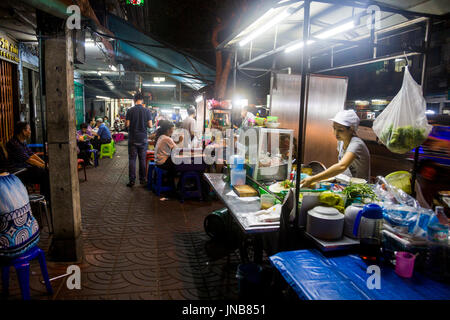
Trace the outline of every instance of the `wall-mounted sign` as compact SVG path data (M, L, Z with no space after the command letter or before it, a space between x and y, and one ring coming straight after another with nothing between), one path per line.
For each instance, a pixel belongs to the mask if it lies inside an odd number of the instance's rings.
M19 56L19 49L16 43L2 34L0 34L0 58L11 61L17 63L20 61Z
M126 3L130 5L139 6L143 6L144 4L144 0L127 0Z

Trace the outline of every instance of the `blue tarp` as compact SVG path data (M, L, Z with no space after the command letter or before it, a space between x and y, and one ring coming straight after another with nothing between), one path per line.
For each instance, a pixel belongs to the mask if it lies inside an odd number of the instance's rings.
M129 42L118 40L118 48L122 53L139 60L158 71L174 74L182 74L181 76L173 75L170 77L196 90L208 85L207 81L215 81L215 70L207 65L186 54L168 47L137 30L127 22L111 14L108 17L108 28L119 38L128 40ZM135 43L141 43L164 47L151 47Z
M281 252L270 257L270 261L277 269L301 299L312 300L438 300L450 300L450 286L427 278L417 273L410 279L403 279L396 274L393 268L387 267L381 267L381 288L370 290L367 285L367 279L372 275L366 273L368 265L357 255L348 255L336 257L326 258L318 250L300 250L296 251Z

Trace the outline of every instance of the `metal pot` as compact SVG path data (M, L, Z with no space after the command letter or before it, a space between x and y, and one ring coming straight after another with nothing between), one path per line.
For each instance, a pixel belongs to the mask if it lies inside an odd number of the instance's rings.
M325 240L336 240L341 238L343 233L344 225L344 215L340 213L336 208L330 207L318 206L308 211L306 231L311 235L317 238Z

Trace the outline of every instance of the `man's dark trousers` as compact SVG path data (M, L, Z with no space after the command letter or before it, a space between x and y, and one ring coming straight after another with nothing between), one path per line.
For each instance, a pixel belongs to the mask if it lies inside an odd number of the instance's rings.
M128 145L129 161L129 182L135 182L136 178L136 156L139 160L139 177L140 183L146 183L146 170L145 163L146 165L147 142L137 142L129 141Z

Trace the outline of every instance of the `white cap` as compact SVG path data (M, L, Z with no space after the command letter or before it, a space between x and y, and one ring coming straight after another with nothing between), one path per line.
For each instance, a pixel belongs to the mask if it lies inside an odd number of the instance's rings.
M359 117L357 115L354 110L342 110L337 113L334 118L330 119L329 120L348 127L351 127L356 131L359 125L360 121Z
M97 120L95 121L99 122L103 122L103 119L101 118L97 118Z

